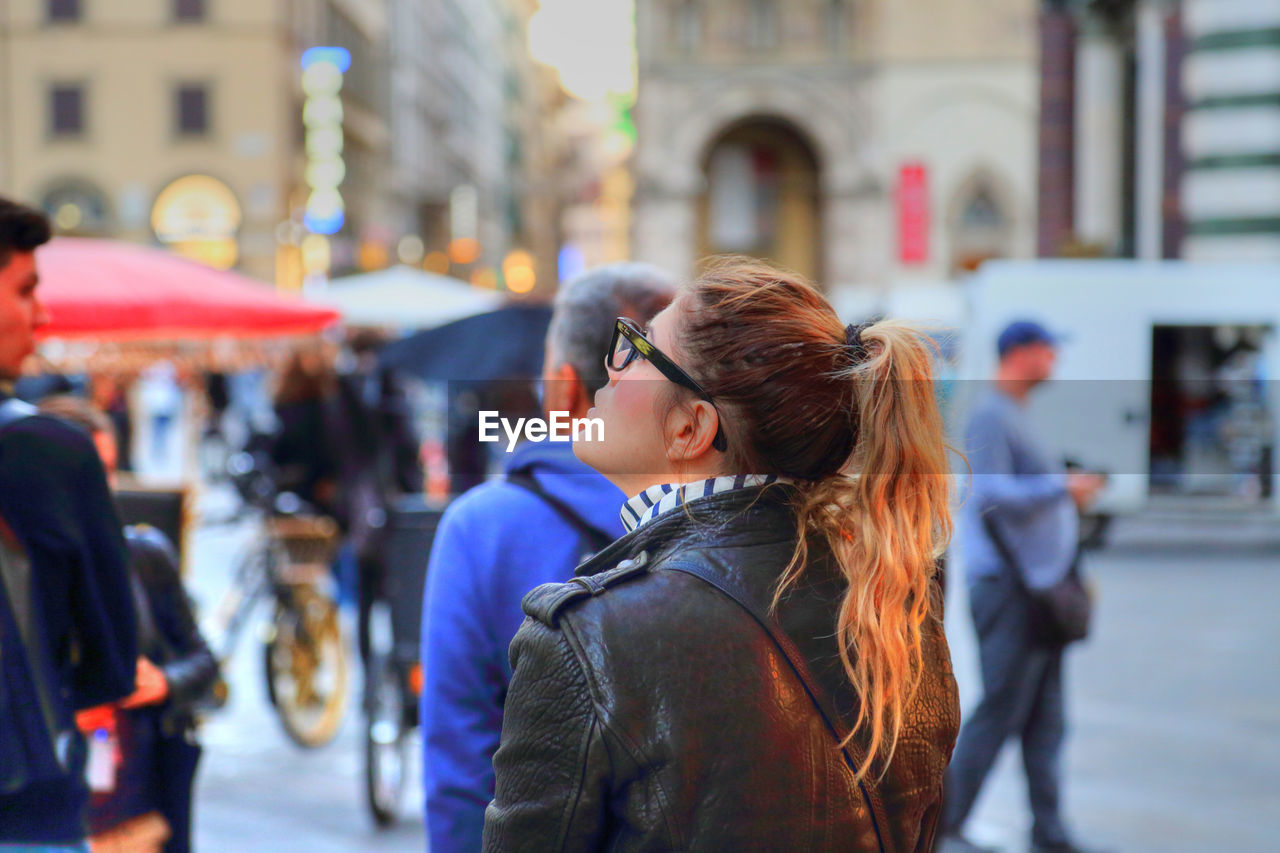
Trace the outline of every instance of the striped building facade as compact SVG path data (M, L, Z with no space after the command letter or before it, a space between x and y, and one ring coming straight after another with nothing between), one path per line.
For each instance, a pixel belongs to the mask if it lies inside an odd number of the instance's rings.
M1185 0L1183 14L1189 49L1182 76L1187 109L1183 125L1183 145L1187 160L1181 201L1186 222L1183 257L1199 260L1280 260L1280 0Z

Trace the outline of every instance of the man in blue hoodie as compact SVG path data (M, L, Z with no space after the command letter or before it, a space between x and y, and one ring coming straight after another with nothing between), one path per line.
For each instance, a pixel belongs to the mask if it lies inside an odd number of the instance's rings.
M424 674L421 711L427 832L432 853L467 853L481 849L484 812L495 790L491 760L500 742L503 703L512 673L507 648L523 620L521 598L539 584L568 580L581 559L624 533L618 513L625 496L608 481L576 459L569 442L549 441L520 445L507 458L504 477L478 486L457 499L444 514L433 544L426 585L422 639ZM603 266L560 288L548 332L543 374L545 412L568 412L571 418L585 417L596 391L608 381L604 363L616 316L627 316L644 325L675 296L674 282L655 267L632 263Z

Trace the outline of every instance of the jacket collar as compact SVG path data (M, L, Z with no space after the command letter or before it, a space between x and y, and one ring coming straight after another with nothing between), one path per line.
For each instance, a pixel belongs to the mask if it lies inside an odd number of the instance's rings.
M690 500L677 510L664 513L631 531L578 566L575 571L575 576L588 576L613 567L620 561L644 551L659 552L681 545L712 544L719 546L745 545L781 541L796 536L794 515L790 504L797 491L792 483L776 482L768 485L735 489Z

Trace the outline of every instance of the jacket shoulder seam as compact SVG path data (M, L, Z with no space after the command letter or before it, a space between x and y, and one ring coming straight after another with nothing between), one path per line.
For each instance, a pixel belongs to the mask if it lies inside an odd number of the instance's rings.
M593 575L575 577L564 583L549 583L538 586L525 595L521 602L523 613L550 627L555 628L565 610L578 602L605 594L610 588L649 573L648 554L642 553L639 557L622 561L615 568Z
M567 848L569 829L572 825L582 799L585 783L587 764L593 737L598 729L603 733L600 716L600 710L593 696L589 696L592 718L585 730L580 743L580 750L584 759L579 771L573 798L567 805L562 819L558 841L556 848L562 852ZM588 685L588 694L592 694L589 681L579 659L578 666ZM570 642L570 648L576 660L578 654Z

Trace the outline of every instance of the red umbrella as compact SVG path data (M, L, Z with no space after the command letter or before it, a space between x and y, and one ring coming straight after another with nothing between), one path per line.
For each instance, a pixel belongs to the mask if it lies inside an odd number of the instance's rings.
M41 282L38 292L52 319L39 333L42 338L88 338L97 341L189 341L216 338L260 338L290 336L314 333L338 320L339 313L281 294L269 286L234 272L216 270L162 250L118 241L60 237L37 249L37 267Z

